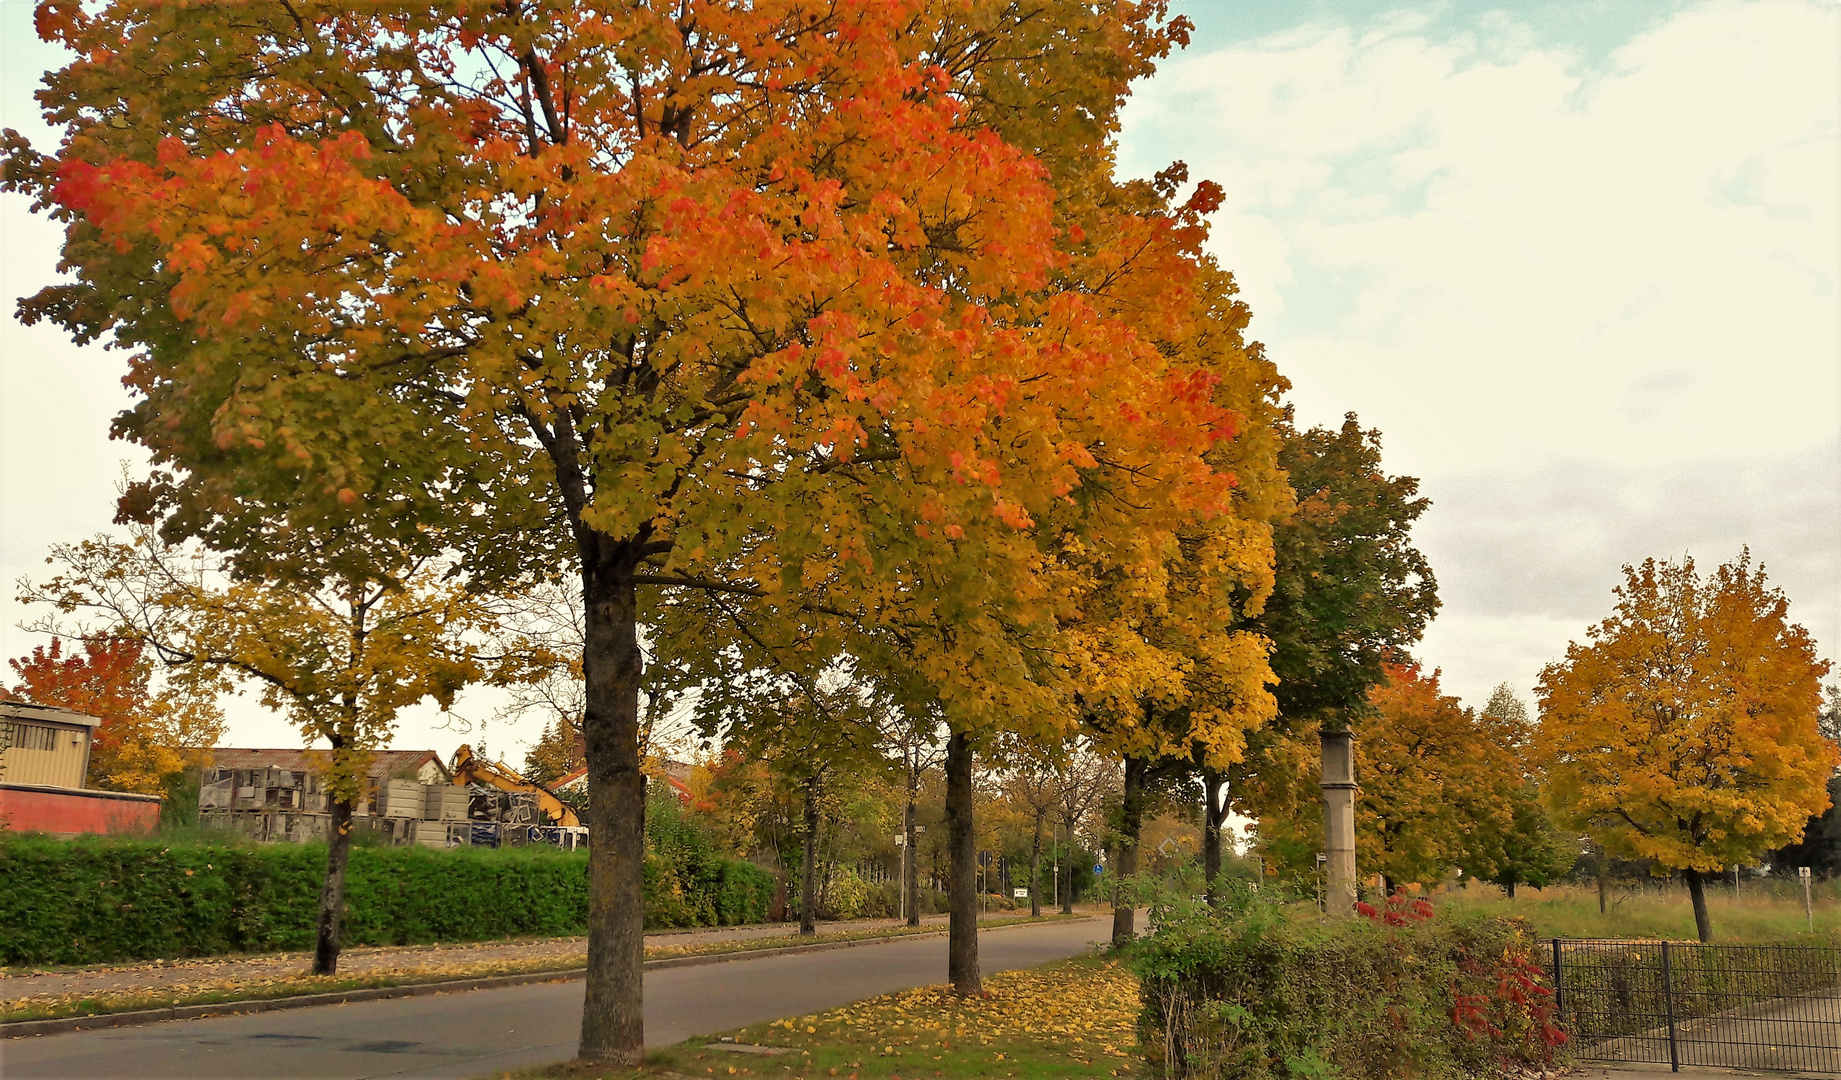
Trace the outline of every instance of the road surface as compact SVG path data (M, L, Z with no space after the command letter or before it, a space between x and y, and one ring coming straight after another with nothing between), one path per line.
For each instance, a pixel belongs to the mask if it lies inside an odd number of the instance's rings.
M578 1037L583 983L574 981L64 1034L0 1041L0 1075L12 1080L55 1077L178 1080L289 1078L469 1078L573 1057ZM780 1017L809 1013L897 990L946 981L946 938L936 937L863 947L653 971L645 975L645 1020L648 1046L659 1046ZM1110 936L1108 919L992 930L980 934L981 968L988 974L1076 955Z

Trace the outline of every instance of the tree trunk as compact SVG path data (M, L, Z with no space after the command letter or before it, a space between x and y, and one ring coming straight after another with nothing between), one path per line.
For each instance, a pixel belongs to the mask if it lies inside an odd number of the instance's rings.
M1601 869L1596 878L1598 905L1601 916L1607 914L1607 876Z
M1115 948L1125 947L1135 939L1135 909L1118 901L1118 890L1125 881L1138 872L1139 852L1145 797L1145 784L1149 761L1144 758L1127 756L1124 761L1124 776L1118 856L1115 862L1113 884L1115 898L1112 943Z
M639 695L643 662L637 639L636 557L602 555L596 550L606 542L582 528L585 632L584 665L586 706L583 726L589 794L589 939L579 1056L586 1061L637 1064L643 1055L643 863L645 852L645 781L641 770Z
M1062 914L1073 915L1074 893L1074 824L1068 820L1064 825L1066 850L1060 853L1059 862L1063 868L1061 885L1062 893L1060 900Z
M978 960L978 904L976 877L977 873L973 816L973 752L967 733L955 732L948 741L945 763L946 797L945 803L948 833L949 865L949 977L956 993L966 997L982 994Z
M1516 881L1512 876L1505 881L1506 898L1513 900L1516 895Z
M904 810L904 825L906 861L903 886L907 897L907 926L918 927L921 923L921 914L919 910L919 876L916 822L916 798L918 786L918 770L912 760L909 765L908 776L907 798Z
M815 935L815 915L817 900L817 841L819 822L817 790L818 784L817 776L806 780L804 798L804 825L800 925L799 933L802 937Z
M354 803L351 798L337 798L331 804L328 862L320 899L314 967L315 975L336 975L341 946L343 907L343 889L352 842Z
M1698 940L1704 944L1712 941L1712 931L1705 893L1704 877L1700 871L1692 869L1683 871L1692 902Z
M1030 895L1031 917L1038 917L1042 914L1039 893L1040 877L1039 873L1044 813L1039 810L1035 813L1030 866Z
M1217 883L1220 875L1222 856L1222 842L1221 829L1225 816L1224 810L1220 810L1224 778L1218 770L1204 769L1202 774L1204 785L1204 799L1203 858L1207 903L1217 905L1220 899Z

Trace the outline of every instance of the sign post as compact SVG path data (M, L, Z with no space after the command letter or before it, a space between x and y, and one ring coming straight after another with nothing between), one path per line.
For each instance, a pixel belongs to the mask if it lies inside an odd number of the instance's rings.
M906 833L894 834L894 842L900 851L898 895L898 906L899 918L905 923L906 919L908 898L907 893L907 863L908 853L906 845Z
M1813 934L1813 921L1811 891L1811 867L1804 866L1799 868L1799 876L1801 880L1805 897L1806 916L1809 932Z

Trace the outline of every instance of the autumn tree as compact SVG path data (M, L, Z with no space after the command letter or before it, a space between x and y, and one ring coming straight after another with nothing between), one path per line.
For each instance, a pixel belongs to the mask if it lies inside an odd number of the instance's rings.
M1459 866L1473 872L1484 863L1485 838L1512 835L1514 798L1525 780L1513 747L1502 726L1478 715L1441 689L1438 674L1408 662L1386 664L1384 680L1369 691L1366 707L1354 721L1358 794L1356 805L1358 864L1365 873L1382 873L1389 891L1403 883L1435 884ZM1317 814L1276 815L1259 821L1260 843L1269 862L1298 875L1309 874L1322 844L1322 825Z
M1030 823L1030 903L1032 916L1041 916L1041 859L1045 825L1056 807L1058 794L1055 771L1051 762L1030 762L1010 769L1002 778L1002 793L1016 814Z
M1435 576L1425 556L1413 545L1411 528L1429 506L1413 477L1389 474L1383 464L1380 431L1363 428L1353 413L1337 428L1297 429L1288 412L1279 430L1278 460L1295 494L1295 509L1275 525L1273 588L1251 628L1270 641L1278 717L1272 725L1249 732L1243 759L1222 775L1207 778L1217 820L1233 810L1260 821L1259 835L1270 859L1295 866L1310 863L1321 842L1300 838L1322 834L1316 811L1320 762L1319 731L1347 729L1370 711L1369 692L1386 679L1386 664L1404 660L1439 607ZM1314 845L1292 851L1292 842Z
M63 708L96 717L101 721L93 733L86 784L100 789L155 794L166 792L185 769L204 764L206 752L221 736L224 721L215 699L219 681L188 671L176 671L156 687L154 661L137 638L107 635L83 637L81 653L66 653L60 636L9 663L18 681L7 692L22 701Z
M1206 457L1216 469L1237 479L1226 511L1163 531L1140 533L1142 544L1159 546L1125 561L1097 557L1080 566L1087 579L1077 616L1066 634L1083 726L1094 747L1123 761L1116 872L1122 880L1136 873L1146 803L1154 786L1180 784L1198 771L1216 777L1243 758L1248 733L1264 728L1275 718L1268 640L1250 627L1273 588L1272 525L1291 505L1277 462L1278 396L1287 385L1257 346L1248 346L1241 333L1249 316L1230 275L1209 264L1198 275L1193 335L1170 344L1194 352L1198 363L1217 375L1216 400L1240 419L1240 436L1214 447ZM1123 945L1135 935L1135 909L1122 903L1114 911L1114 943ZM1180 167L1156 178L1152 185L1173 185L1185 177Z
M1525 761L1534 725L1523 702L1506 683L1498 685L1476 720L1488 744L1508 750L1520 771L1520 784L1505 776L1503 790L1497 794L1509 804L1509 816L1494 814L1473 822L1457 862L1468 875L1501 886L1511 899L1520 883L1543 887L1569 871L1579 855L1577 842L1560 834L1541 798L1541 776Z
M1830 776L1826 784L1830 805L1823 812L1809 819L1799 840L1772 853L1771 862L1777 872L1794 875L1800 867L1810 867L1815 875L1832 876L1841 871L1841 771ZM1841 752L1841 684L1831 683L1824 689L1824 703L1818 718L1818 731Z
M428 698L446 709L465 685L486 676L473 640L483 618L476 600L439 565L405 565L398 583L332 576L317 582L240 580L162 544L149 528L140 527L127 543L103 538L53 547L51 559L62 571L42 585L27 586L21 599L99 618L112 635L132 641L180 672L226 675L256 685L264 705L291 718L308 744L324 741L330 750L323 768L330 805L327 869L320 899L314 967L317 974L335 974L341 945L344 875L351 847L355 803L364 797L370 752L384 745L400 710Z
M578 725L566 716L559 716L549 723L527 753L521 773L525 778L547 787L581 766L583 760L582 741Z
M94 11L48 4L39 31L75 54L40 97L64 144L44 157L10 134L6 183L64 221L72 282L47 288L22 310L132 351L129 384L140 397L117 430L149 447L162 471L149 493L171 532L249 554L263 530L329 531L351 520L409 543L416 521L478 525L471 559L574 563L583 578L586 748L591 799L591 933L581 1055L626 1060L640 1054L644 779L640 765L641 616L663 592L712 588L772 599L790 616L818 610L878 632L920 625L901 647L933 678L961 742L1030 693L1036 673L1002 637L1042 621L1037 574L1058 514L1083 514L1094 537L1153 501L1214 509L1232 490L1199 456L1233 429L1205 372L1172 360L1154 343L1190 306L1164 301L1185 288L1216 193L1150 211L1108 204L1102 175L1126 86L1184 34L1155 1L1098 8L1069 0L1017 4L637 3L614 11L579 3L383 8L266 4L187 8L123 0Z
M1818 730L1822 678L1828 671L1806 630L1788 620L1788 600L1746 552L1702 579L1690 557L1625 567L1613 614L1589 630L1589 642L1569 644L1565 660L1544 668L1539 685L1540 722L1533 745L1548 774L1548 800L1557 818L1591 836L1608 855L1645 859L1682 872L1692 897L1698 935L1705 942L1713 935L1705 898L1705 878L1729 865L1754 862L1766 851L1796 838L1807 820L1829 805L1824 785L1841 754Z

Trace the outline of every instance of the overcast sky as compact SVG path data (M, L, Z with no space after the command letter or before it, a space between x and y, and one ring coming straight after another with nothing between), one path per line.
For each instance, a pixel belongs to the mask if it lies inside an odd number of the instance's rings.
M1227 190L1213 245L1255 312L1252 329L1295 385L1292 399L1303 422L1333 424L1347 411L1382 431L1389 470L1417 476L1434 505L1416 532L1438 575L1445 606L1418 652L1452 691L1477 706L1504 680L1529 699L1539 670L1609 610L1622 563L1690 553L1708 570L1749 545L1830 658L1841 638L1841 9L1833 0L1733 3L1388 4L1202 0L1180 5L1199 26L1194 44L1138 89L1126 115L1121 168L1144 176L1179 158ZM0 325L0 655L29 652L9 583L42 570L46 546L107 528L120 465L138 454L105 434L124 401L121 356L5 320ZM29 96L40 73L60 57L34 40L27 0L0 0L0 121L52 146ZM54 275L59 234L15 197L0 198L0 300L32 292ZM293 730L246 698L231 705L230 744L293 745ZM396 744L449 751L463 738L430 710L405 718ZM494 751L518 760L537 723L488 730ZM493 710L477 698L459 709L476 722Z

